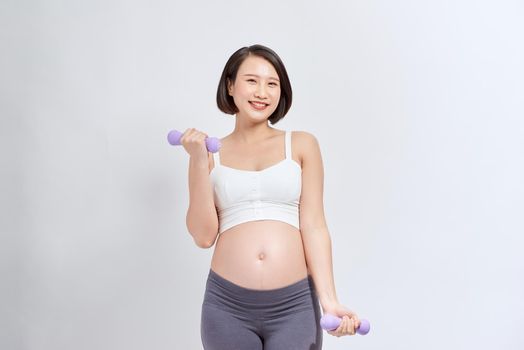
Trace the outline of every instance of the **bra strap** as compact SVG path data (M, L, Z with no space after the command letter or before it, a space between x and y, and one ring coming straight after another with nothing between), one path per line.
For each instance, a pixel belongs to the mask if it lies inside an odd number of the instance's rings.
M213 153L211 154L213 154L214 162L215 165L214 166L220 165L220 156L218 151Z
M291 147L291 131L287 131L286 129L285 134L285 147L286 159L290 159L292 158Z

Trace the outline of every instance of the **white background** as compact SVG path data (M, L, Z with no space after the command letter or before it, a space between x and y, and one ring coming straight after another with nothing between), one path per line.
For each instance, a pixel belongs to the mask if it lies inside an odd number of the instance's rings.
M188 201L187 172L188 158L183 149L169 146L165 138L169 130L194 127L221 138L231 131L235 122L215 106L216 87L226 59L240 47L259 43L273 48L284 61L293 85L294 103L287 117L273 127L284 130L302 130L314 133L320 144L325 166L325 210L332 241L337 293L341 302L372 323L370 335L336 338L324 333L324 349L522 349L524 345L524 237L524 101L523 3L519 1L194 1L5 1L0 5L1 224L0 259L0 345L2 349L44 350L141 349L200 349L200 309L212 251L196 247L184 224Z

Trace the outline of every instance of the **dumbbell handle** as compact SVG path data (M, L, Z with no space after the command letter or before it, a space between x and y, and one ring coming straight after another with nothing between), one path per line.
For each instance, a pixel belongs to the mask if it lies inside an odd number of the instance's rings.
M209 152L216 153L219 149L221 145L220 139L219 139L215 137L207 137L205 140L207 149ZM181 145L180 140L181 136L184 134L177 130L173 130L168 133L168 134L167 138L169 143L174 146L179 145Z
M320 320L320 324L323 329L329 331L334 330L339 327L340 323L341 323L342 319L336 316L329 314L324 314ZM370 329L370 322L365 319L361 319L359 327L356 330L357 333L364 335L368 333Z

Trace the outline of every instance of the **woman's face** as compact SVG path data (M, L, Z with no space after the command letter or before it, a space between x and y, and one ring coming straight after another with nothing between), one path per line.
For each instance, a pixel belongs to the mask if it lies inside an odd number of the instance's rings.
M229 94L233 97L235 104L239 110L237 114L243 116L258 120L266 120L275 110L279 103L281 90L278 75L272 64L264 58L258 56L250 55L243 61L238 70L235 82L229 85Z

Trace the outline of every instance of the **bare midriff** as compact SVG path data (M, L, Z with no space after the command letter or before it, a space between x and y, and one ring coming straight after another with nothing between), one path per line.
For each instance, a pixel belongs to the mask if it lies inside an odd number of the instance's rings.
M211 265L212 270L229 281L245 288L260 290L265 290L283 287L294 283L306 277L308 273L300 230L284 222L273 220L260 220L239 224L219 234L213 255Z

